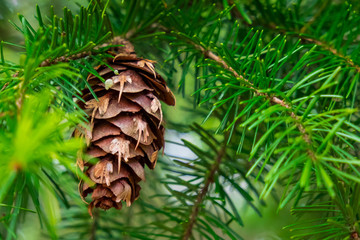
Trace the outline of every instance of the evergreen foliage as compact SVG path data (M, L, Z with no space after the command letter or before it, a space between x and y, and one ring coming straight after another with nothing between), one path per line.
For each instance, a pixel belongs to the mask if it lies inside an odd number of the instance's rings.
M360 151L359 77L360 73L360 14L358 1L282 0L219 1L191 0L106 1L90 0L88 6L79 6L75 14L65 6L63 15L59 17L53 12L45 17L37 6L34 26L19 13L19 21L11 24L23 35L24 42L13 43L2 41L0 47L0 167L2 174L0 181L0 239L21 239L23 224L36 214L44 238L59 239L243 239L241 227L247 224L239 202L245 202L252 212L259 215L269 199L273 198L278 202L278 210L291 208L291 213L297 217L297 222L286 226L294 239L360 239ZM178 108L163 112L169 135L191 134L191 139L176 141L169 136L167 144L177 152L166 151L159 161L157 171L148 173L140 199L127 209L95 212L92 220L77 193L77 178L87 179L75 166L78 151L84 147L84 141L71 136L75 126L87 122L85 114L74 101L81 101L81 91L86 87L96 96L86 79L89 73L101 78L93 67L106 63L114 36L121 36L134 44L138 55L157 61L156 68L163 75L171 89L177 92ZM18 62L10 62L4 54L4 47L16 48L20 54ZM185 121L179 121L171 115L175 111L190 117ZM196 157L190 158L181 152L189 149Z

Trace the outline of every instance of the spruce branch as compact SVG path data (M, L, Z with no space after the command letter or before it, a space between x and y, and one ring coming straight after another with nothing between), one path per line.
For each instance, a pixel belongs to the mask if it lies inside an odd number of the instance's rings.
M335 56L343 60L346 65L352 68L356 69L357 72L360 73L360 65L356 64L349 56L346 56L338 51L337 49L331 46L331 44L324 41L318 39L313 36L310 36L303 34L303 30L300 30L300 32L295 29L285 29L276 27L276 25L271 23L266 23L268 24L262 24L261 26L278 32L282 34L289 35L289 32L291 32L291 35L295 36L302 40L303 42L307 42L315 44L321 48L322 49L331 53Z
M290 35L295 36L302 40L303 42L307 42L315 44L322 49L331 53L335 56L343 60L346 65L350 67L355 69L360 74L360 65L356 63L352 60L350 56L347 56L343 54L335 48L329 43L323 40L317 38L308 34L305 34L306 30L310 28L311 25L315 23L315 22L321 15L328 5L327 1L324 1L319 10L312 17L300 30L295 28L284 28L278 27L277 23L271 22L265 22L267 23L260 22L256 25L249 25L240 12L236 7L231 8L233 13L235 17L238 18L247 26L266 28L284 35ZM228 0L229 4L234 5L234 1Z
M72 60L77 60L85 57L90 55L94 55L94 52L92 51L87 51L76 54L67 56L62 56L57 58L53 60L49 59L44 60L40 65L41 67L45 67L48 66L62 62L68 62Z
M227 140L228 136L226 135L223 142L221 149L219 150L214 163L211 167L210 171L205 180L204 185L200 191L192 208L190 219L185 229L184 234L182 237L182 240L186 240L190 238L191 237L193 228L197 220L198 215L199 213L200 207L209 190L210 185L214 182L214 179L215 175L218 171L221 163L225 154L226 154L227 144Z
M313 43L319 46L323 49L330 52L337 57L343 60L346 64L348 66L352 68L356 69L357 72L360 73L360 65L356 64L350 57L343 54L339 52L336 48L332 47L329 43L314 38L302 36L299 32L298 36L302 39L309 42Z
M249 84L249 86L248 87L254 91L256 95L266 97L264 98L268 99L271 103L280 105L285 108L289 110L289 113L292 119L294 119L295 123L297 127L301 133L304 140L308 145L310 148L311 146L311 141L310 136L306 131L305 127L304 126L301 122L301 117L295 114L295 113L292 109L291 105L286 102L286 101L275 96L272 96L266 93L260 92L260 90L255 87L250 81L243 76L238 73L231 67L221 58L213 52L210 50L208 50L203 47L192 42L193 45L194 43L195 48L201 51L206 58L211 59L218 63L220 65L225 69L230 71L236 78L239 78ZM315 160L315 154L309 147L308 153L309 157L313 160Z
M62 56L52 60L51 59L47 59L43 61L39 66L43 67L55 64L62 62L67 62L76 60L81 59L88 56L93 55L102 54L104 50L105 51L109 52L113 51L114 52L118 52L118 48L124 46L125 46L124 40L122 37L118 36L116 37L115 37L109 41L97 46L96 45L95 43L91 42L89 42L95 46L95 47L89 51L85 51L75 54L67 56Z

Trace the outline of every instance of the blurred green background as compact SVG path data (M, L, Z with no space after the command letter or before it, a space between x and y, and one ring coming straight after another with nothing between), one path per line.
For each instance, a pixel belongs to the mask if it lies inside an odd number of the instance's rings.
M289 232L281 228L292 223L296 220L290 213L290 209L285 209L277 213L277 203L276 199L269 197L266 201L266 207L259 206L264 217L259 217L253 210L248 207L242 199L238 198L237 206L244 221L245 227L237 229L240 235L247 239L269 240L274 239L289 239ZM52 4L56 13L61 16L63 7L66 6L76 12L79 5L87 5L87 1L83 0L69 1L71 0L0 0L0 40L7 42L23 43L22 35L17 32L9 20L18 24L18 13L23 14L26 18L35 23L35 7L37 3L42 10L44 17L50 10ZM166 107L164 110L167 117L168 121L181 124L190 120L201 123L201 118L194 118L190 112L186 111L185 106L192 106L192 103L178 95L176 108L170 108ZM37 216L34 214L28 216L22 227L22 234L19 234L19 239L46 239L39 230L40 226L37 220ZM17 63L21 54L20 49L10 46L6 46L4 52L7 59ZM176 139L180 136L176 132L168 131L167 139ZM76 183L73 182L64 189L73 189L73 193L77 191ZM167 152L171 151L175 147L168 144ZM179 137L185 137L192 138L191 134L186 134ZM143 183L143 191L146 190L146 185L150 183L149 182ZM261 188L260 182L257 187ZM176 88L172 90L176 93ZM212 124L210 121L206 124ZM160 168L156 171L161 171ZM123 214L121 211L119 215Z

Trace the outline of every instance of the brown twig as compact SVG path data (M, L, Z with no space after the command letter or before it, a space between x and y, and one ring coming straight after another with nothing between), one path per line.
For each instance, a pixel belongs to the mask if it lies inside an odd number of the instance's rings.
M52 60L48 59L43 61L39 66L43 67L55 64L61 62L68 62L72 60L75 60L83 58L87 56L96 54L96 52L92 51L86 51L72 55L66 56L62 56ZM128 54L129 49L133 51L133 46L126 40L119 36L118 36L107 42L102 44L102 45L97 46L92 50L98 50L102 48L105 48L112 45L124 45L124 47L116 47L116 50L112 50L116 53L122 52L124 49ZM129 52L130 55L133 52ZM130 44L131 46L128 45Z
M215 162L212 166L208 175L205 180L204 186L200 191L193 206L189 221L187 225L186 226L182 240L186 240L190 238L191 237L193 228L197 220L197 217L199 213L200 207L209 190L210 184L214 182L214 177L217 171L218 171L223 158L226 152L226 148L227 138L225 136L223 144L216 157Z
M68 62L72 60L75 60L83 58L90 55L93 55L93 52L89 51L87 51L85 52L79 53L74 55L66 56L62 56L52 60L48 59L44 60L40 65L41 67L45 67L48 66L62 62Z

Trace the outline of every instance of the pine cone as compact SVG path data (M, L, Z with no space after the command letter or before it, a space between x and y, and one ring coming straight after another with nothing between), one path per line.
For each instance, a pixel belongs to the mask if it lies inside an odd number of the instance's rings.
M75 136L84 135L88 144L87 154L100 160L95 164L84 162L82 158L78 159L78 166L94 183L90 186L82 181L78 187L83 200L90 193L92 200L89 206L89 214L95 206L106 210L112 207L121 210L123 200L129 207L139 196L140 187L138 183L145 179L144 170L145 163L151 170L156 166L158 152L164 145L164 138L163 115L159 99L170 105L175 105L175 98L162 77L154 71L153 61L140 58L135 55L131 44L125 42L125 46L118 55L108 61L108 65L103 65L96 68L97 73L106 81L104 82L94 75L90 74L87 80L98 98L97 101L88 89L84 89L82 97L86 103L80 102L79 106L89 114L89 129L75 130Z

